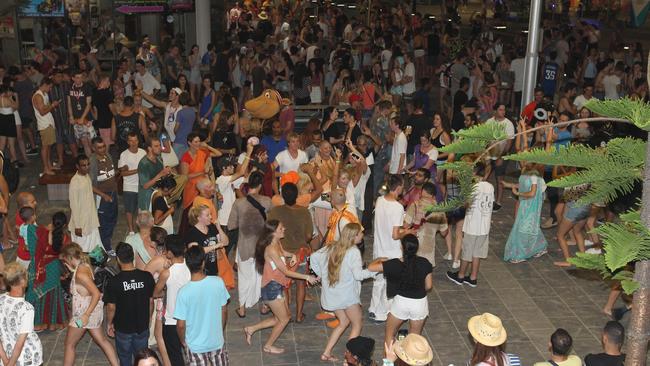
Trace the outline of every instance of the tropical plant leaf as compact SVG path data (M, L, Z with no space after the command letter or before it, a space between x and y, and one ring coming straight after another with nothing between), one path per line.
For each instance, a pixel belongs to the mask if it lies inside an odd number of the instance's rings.
M595 113L606 117L626 119L632 122L638 127L647 131L650 131L650 105L640 100L633 100L627 97L616 100L605 100L601 101L593 98L588 101L585 106L590 110Z
M467 154L480 152L484 151L488 144L497 141L503 140L507 138L504 127L495 123L483 123L452 133L456 138L452 143L439 149L439 151L446 153Z
M576 253L576 256L568 259L569 262L577 267L590 270L595 270L601 273L605 278L611 277L611 273L608 269L606 265L604 256L602 254Z
M603 152L583 145L570 145L556 150L547 151L541 148L537 148L505 156L504 160L525 161L546 165L558 165L587 168L600 160L605 160L606 156Z
M623 270L616 273L612 278L612 279L620 281L623 289L626 294L631 294L639 288L639 284L633 278L634 275L632 271Z
M604 256L606 264L609 270L613 272L624 267L629 263L637 259L640 251L640 247L644 245L644 241L646 241L645 245L650 245L650 238L645 237L631 226L624 223L605 223L591 231L601 236L606 248Z

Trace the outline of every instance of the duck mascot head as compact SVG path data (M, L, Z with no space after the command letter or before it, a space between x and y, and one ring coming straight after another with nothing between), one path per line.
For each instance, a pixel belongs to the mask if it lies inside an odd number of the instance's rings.
M262 120L268 120L278 115L283 106L289 105L290 103L289 99L282 97L278 91L270 89L265 89L261 95L253 99L249 100L245 103L245 109L250 113L252 117L261 119Z

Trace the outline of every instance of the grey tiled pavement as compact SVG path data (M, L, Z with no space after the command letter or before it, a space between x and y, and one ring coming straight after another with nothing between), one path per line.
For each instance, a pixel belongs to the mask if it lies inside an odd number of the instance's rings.
M513 218L512 200L508 200L504 208L493 216L489 257L482 262L477 287L457 286L446 279L445 274L451 264L441 258L446 251L442 238L437 237L437 265L434 271L434 288L428 296L430 313L424 332L434 350L433 365L464 365L471 355L471 346L466 327L467 320L474 315L489 311L501 317L508 332L507 350L520 355L525 366L548 358L547 346L550 335L556 327L564 327L573 336L575 353L581 356L600 349L600 331L608 318L600 313L607 296L608 287L596 274L578 270L563 270L552 265L553 260L560 257L553 230L545 231L549 244L549 255L520 264L507 264L501 260L504 246ZM312 318L319 310L318 289L310 289L315 301L307 302L305 307L306 319L302 324L290 323L276 344L287 349L284 355L269 355L262 352L261 347L270 330L255 333L251 347L244 342L242 326L258 321L261 316L253 309L249 309L246 319L240 319L234 314L237 296L233 292L226 334L226 346L233 364L250 366L261 365L309 365L321 363L319 358L330 330L323 323ZM39 161L33 159L29 167L24 171L21 189L34 191L39 202L39 223L47 223L54 211L67 208L67 202L47 202L45 188L36 186ZM65 330L57 332L43 331L40 335L46 355L46 365L61 365ZM87 334L77 348L77 365L107 365L107 360ZM377 339L376 358L380 358L384 332L383 325L375 325L366 320L362 334ZM362 300L365 311L369 305L372 282L366 281L362 288ZM126 234L125 224L121 215L115 236L115 243ZM334 354L340 357L343 353L347 332L336 346ZM366 248L366 257L372 253L371 248ZM372 243L371 238L366 238L366 243Z

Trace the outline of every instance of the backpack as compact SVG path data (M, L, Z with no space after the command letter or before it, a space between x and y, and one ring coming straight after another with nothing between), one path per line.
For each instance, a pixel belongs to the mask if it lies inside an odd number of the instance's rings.
M2 174L7 182L8 188L10 193L15 193L18 187L20 179L20 171L15 165L10 163L6 163L4 153L0 150L0 160L2 163Z

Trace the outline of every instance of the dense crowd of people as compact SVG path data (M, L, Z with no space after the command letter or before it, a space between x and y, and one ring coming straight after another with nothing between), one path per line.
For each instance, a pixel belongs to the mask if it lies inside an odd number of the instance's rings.
M579 203L587 185L561 190L545 185L551 180L575 172L570 168L508 163L503 156L537 147L551 150L578 143L596 147L616 136L635 135L636 131L610 123L554 124L594 116L584 105L589 99L649 98L641 44L626 48L618 32L605 49L598 28L589 22L555 23L546 20L534 101L523 101L524 38L495 33L484 16L472 16L469 33L454 22L440 22L402 6L374 9L369 20L349 16L338 6L325 6L310 14L307 1L273 6L267 1L247 1L227 9L225 39L202 50L167 35L157 46L145 35L133 51L123 46L113 75L97 60L95 47L84 45L72 56L54 44L48 44L29 65L0 67L0 138L3 172L22 168L30 156L40 154L43 177L60 175L74 161L75 172L69 183L69 214L56 212L47 226L37 219L37 201L31 192L16 193L16 218L3 220L3 247L16 244L17 260L2 267L6 292L0 296L0 359L4 365L37 365L45 362L37 331L65 329L64 365L74 365L76 346L87 330L112 365L226 365L230 363L223 339L229 303L241 319L258 305L263 319L242 329L249 345L255 332L271 328L262 350L273 355L285 352L276 342L289 322L314 316L332 328L320 360L372 366L380 356L372 338L362 336L366 308L371 322L385 324L383 365L427 365L434 352L421 334L429 313L427 293L432 289L436 239L440 236L447 250L441 259L450 262L449 280L460 286L478 287L480 261L488 256L492 217L513 194L515 218L502 260L515 264L547 255L549 239L555 234L564 259L554 263L567 268L574 244L580 252L600 253L601 239L588 230L617 216L615 205ZM603 328L603 353L581 357L571 354L572 336L560 327L549 338L550 359L535 365L622 365L624 328L613 320ZM468 319L468 330L475 344L468 365L521 365L518 355L505 352L506 330L498 316L486 313ZM488 151L485 159L439 151L455 140L454 131L485 123L501 125L509 138ZM460 197L459 175L440 166L453 161L474 161L475 187L471 202L446 213L431 212L431 206ZM268 119L259 118L244 105L270 90L279 92L279 113ZM309 287L319 286L321 314L304 314L304 304ZM613 308L622 290L615 284L602 312L615 318L622 310ZM0 177L0 212L6 214L10 203L8 183ZM371 303L361 305L361 282L373 280ZM320 113L305 124L295 123L299 107ZM334 347L349 327L345 355L333 354ZM114 237L115 226L123 219L129 232L124 239ZM546 220L542 212L546 199L551 204ZM372 250L372 262L364 261L365 248ZM295 301L295 316L288 305Z

